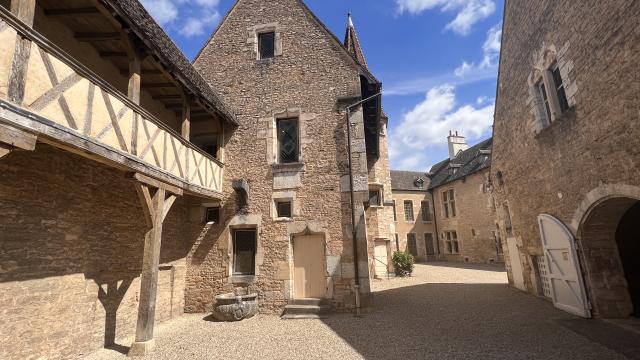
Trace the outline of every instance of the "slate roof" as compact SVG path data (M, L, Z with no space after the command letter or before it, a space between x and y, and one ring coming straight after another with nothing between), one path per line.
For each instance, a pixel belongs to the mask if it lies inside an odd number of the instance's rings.
M491 166L491 160L492 138L489 138L459 153L454 160L447 159L436 164L430 169L430 182L429 189L435 188L453 181L458 180Z
M112 8L143 42L175 78L179 80L187 89L200 98L224 119L235 125L239 124L234 116L215 92L207 83L164 31L155 21L138 0L100 0Z
M421 172L409 171L391 170L390 173L392 190L426 191L429 188L430 180L427 173ZM415 182L419 178L424 179L424 184L422 189L418 187Z

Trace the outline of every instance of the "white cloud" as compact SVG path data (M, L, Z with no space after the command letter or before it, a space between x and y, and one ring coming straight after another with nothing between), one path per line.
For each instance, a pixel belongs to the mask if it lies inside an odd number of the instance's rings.
M455 18L446 25L445 29L450 30L460 35L468 35L475 24L487 18L495 12L496 6L494 0L396 0L397 11L401 14L406 12L412 14L418 14L428 10L439 9L443 12L456 12Z
M220 13L216 12L206 17L189 17L185 22L179 32L186 37L204 35L210 24L219 22L220 17Z
M167 30L174 30L186 37L199 36L211 31L220 20L220 15L217 9L220 0L141 0L141 2L157 22Z
M485 73L489 71L492 73L496 73L497 69L501 43L501 24L497 24L488 30L486 39L482 46L483 54L482 61L478 64L471 62L464 61L454 72L457 77L464 77L476 73Z
M446 145L446 136L450 130L457 131L469 140L476 140L490 129L493 121L494 104L464 104L457 106L455 94L455 88L450 85L443 85L432 88L428 91L424 100L418 104L410 111L404 114L402 121L391 130L390 145L391 149L390 156L395 168L426 170L429 150ZM430 159L438 161L443 159Z

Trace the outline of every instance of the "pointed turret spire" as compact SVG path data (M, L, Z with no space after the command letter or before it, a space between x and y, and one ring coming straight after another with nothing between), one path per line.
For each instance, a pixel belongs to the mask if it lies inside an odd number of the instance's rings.
M367 67L367 64L353 24L351 13L348 13L348 23L345 36L344 45L347 50L356 60L358 62L365 67Z

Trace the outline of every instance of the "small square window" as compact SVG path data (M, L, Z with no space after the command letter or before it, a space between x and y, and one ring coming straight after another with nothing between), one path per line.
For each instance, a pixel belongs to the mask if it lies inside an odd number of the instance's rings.
M370 189L369 192L369 206L380 206L382 205L381 196L381 191L378 189Z
M274 57L275 53L275 32L268 32L264 33L258 34L258 44L260 59L269 59Z
M220 215L220 208L218 207L209 207L207 208L206 209L205 218L205 222L208 223L219 223Z
M291 218L292 216L292 205L291 201L277 201L276 204L277 217L282 218Z

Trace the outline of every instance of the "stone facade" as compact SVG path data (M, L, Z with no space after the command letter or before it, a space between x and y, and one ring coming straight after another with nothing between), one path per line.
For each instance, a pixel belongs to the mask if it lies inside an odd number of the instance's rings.
M354 307L354 276L348 154L347 149L347 121L351 127L360 281L364 304L369 303L369 283L371 238L390 236L390 228L385 217L386 209L364 209L370 181L384 187L385 196L390 197L386 148L386 140L381 141L380 160L367 160L362 109L353 109L348 120L342 99L349 98L355 103L361 95L361 76L372 78L363 66L357 63L302 2L295 0L272 1L240 0L235 5L197 57L194 63L209 83L217 89L239 119L240 127L228 134L225 152L225 192L221 207L221 221L203 238L199 246L208 250L190 253L186 297L187 311L204 311L210 309L214 295L231 291L241 282L248 282L250 291L258 293L261 312L280 312L293 296L293 241L296 236L306 234L321 235L325 242L326 296L337 310ZM258 241L254 275L240 280L231 275L233 254L231 234L236 227L250 227L258 230ZM276 121L292 117L298 119L300 144L297 164L281 164L277 162ZM257 35L263 31L274 31L276 44L273 58L260 60L257 51ZM249 183L248 204L243 214L238 214L237 197L230 183L235 179L244 179ZM274 217L274 201L283 197L293 202L292 218Z
M432 196L428 190L429 182L430 181L427 173L394 170L391 172L394 204L395 208L395 238L392 246L394 251L401 251L410 253L414 251L414 255L418 261L436 260L439 254L435 226L435 219ZM408 220L405 208L405 201L411 201L413 216L413 220ZM416 246L412 250L408 244L407 234L414 234L416 241ZM428 236L432 238L432 248L427 252L427 240ZM427 214L423 214L422 202L426 202L425 207ZM421 178L422 182L418 182Z
M519 261L523 272L515 276L523 279L523 289L534 294L542 295L541 277L536 264L543 251L537 220L539 214L549 214L565 224L577 241L579 270L584 276L588 296L595 315L605 317L624 317L629 315L632 307L623 265L616 244L616 227L625 212L639 199L640 171L636 161L640 147L640 133L636 125L640 119L640 75L637 70L640 59L640 34L637 20L640 15L640 3L632 0L613 0L595 3L588 7L576 2L529 1L525 2L506 1L494 131L494 152L492 170L502 237L512 237L519 254L511 254L508 264L510 282L514 282L513 261ZM541 74L547 76L557 65L569 108L560 113L551 106L551 121L547 123L540 95L532 85Z
M503 261L501 247L497 246L495 234L496 230L495 221L496 215L493 197L488 187L489 168L470 175L461 180L457 180L431 189L435 205L435 215L437 222L439 237L440 258L447 261L459 261L479 263L499 262ZM445 217L443 199L444 191L454 190L456 212L456 216ZM453 253L448 250L446 232L456 231L459 253Z
M132 181L125 179L125 173L43 144L39 144L34 152L15 152L5 156L0 162L0 276L0 359L46 358L51 359L74 358L103 347L121 343L116 340L135 334L145 227L141 206ZM156 322L162 322L183 314L187 254L203 226L201 207L190 208L197 201L189 196L178 199L165 221L162 244L156 308Z

